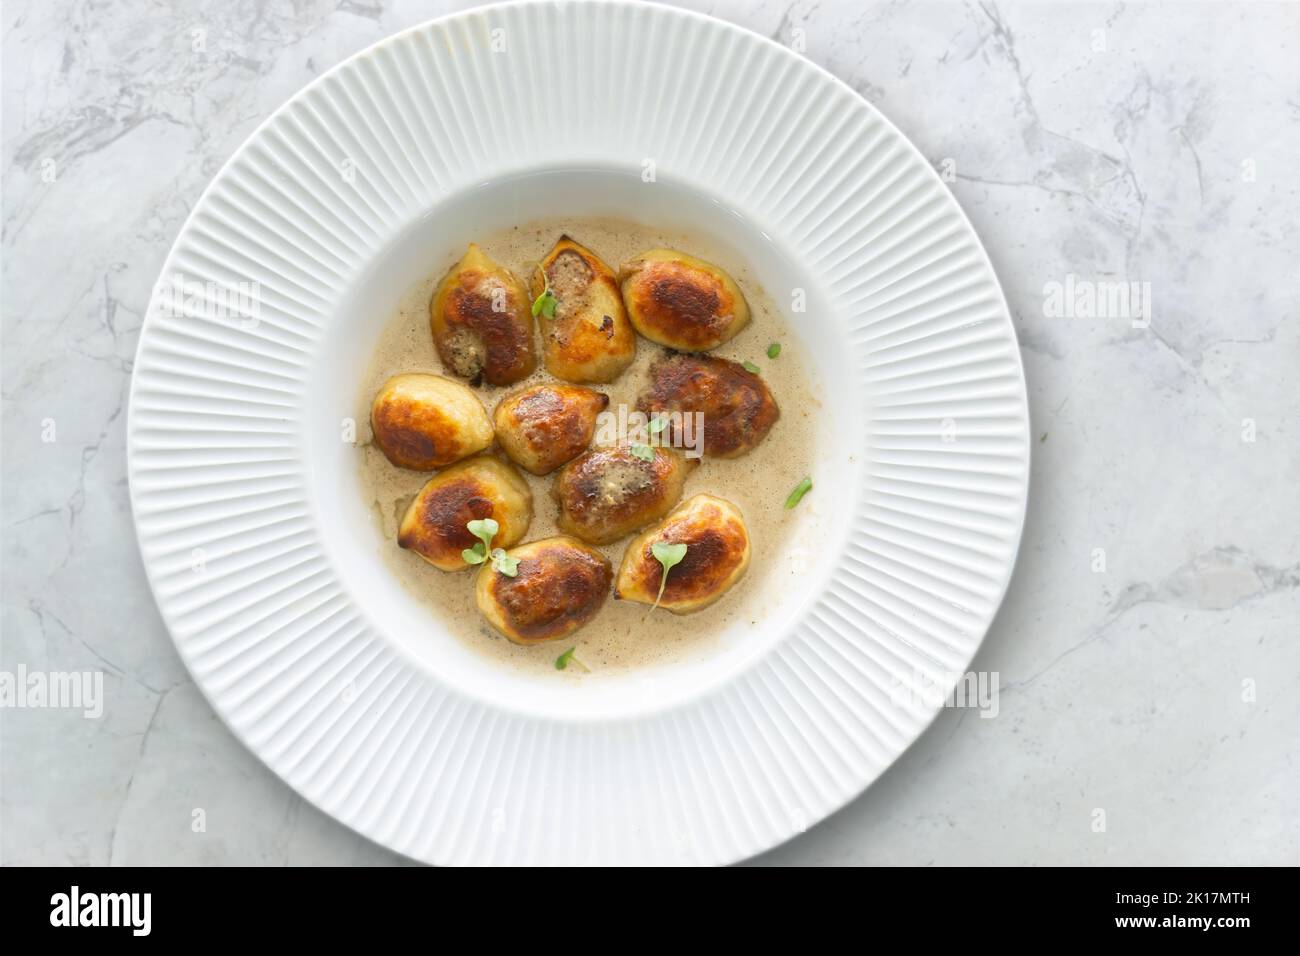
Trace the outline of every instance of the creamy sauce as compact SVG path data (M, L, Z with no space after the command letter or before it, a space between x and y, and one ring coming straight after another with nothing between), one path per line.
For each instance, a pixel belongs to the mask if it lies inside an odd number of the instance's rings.
M625 221L556 218L515 227L503 232L469 237L524 281L562 232L594 251L617 273L619 264L652 247L673 248L720 265L739 283L752 309L751 323L737 336L709 354L758 366L782 413L765 440L749 454L734 460L701 459L686 480L683 500L703 491L728 499L740 508L751 536L752 560L745 578L708 609L682 616L609 597L595 619L566 639L531 647L516 646L489 627L473 601L476 569L453 573L441 572L396 544L397 527L410 501L432 474L394 468L373 443L369 425L369 404L387 378L406 371L452 375L439 361L429 327L428 306L434 287L461 254L457 252L402 297L397 313L385 327L356 402L361 485L374 517L381 554L401 582L457 640L507 666L559 678L568 675L583 678L670 662L702 651L732 623L758 623L776 589L797 586L797 569L787 558L794 549L812 550L813 543L794 540L803 526L783 504L791 489L813 470L820 401L799 343L789 335L784 318L742 263L695 237L658 231ZM587 386L609 394L611 413L624 403L630 413L647 380L647 366L663 349L638 336L636 361L612 384ZM525 542L557 535L557 507L550 492L555 474L538 477L520 471L533 493L534 515ZM554 381L542 364L539 336L537 373L507 388L475 388L490 414L504 394L537 383ZM554 669L555 658L571 646L591 675L572 665L562 674ZM629 536L601 549L617 572ZM766 350L775 341L783 346L777 360L767 359ZM445 639L431 628L429 641Z

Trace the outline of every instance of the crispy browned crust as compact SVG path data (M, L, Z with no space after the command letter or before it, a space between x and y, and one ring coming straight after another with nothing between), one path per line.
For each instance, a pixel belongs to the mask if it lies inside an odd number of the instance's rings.
M593 544L611 543L656 520L668 512L680 499L686 473L695 463L666 448L655 448L652 461L646 461L633 454L627 446L593 449L566 465L557 475L553 491L560 508L558 525L567 533Z
M505 636L518 643L537 643L558 639L571 633L589 621L599 611L609 592L612 575L611 563L601 554L570 538L557 537L525 545L517 551L519 562L515 578L489 571L487 591L503 620Z
M489 456L478 456L443 471L426 483L412 503L399 528L398 546L414 551L444 570L456 570L465 567L460 553L480 541L467 528L468 521L493 517L500 523L500 532L492 545L507 548L521 539L531 520L531 494L525 481L511 466ZM510 509L512 500L522 502L522 517L516 517Z
M566 235L561 236L540 263L551 288L557 299L557 313L575 310L593 284L617 293L617 279L611 268L591 250ZM544 288L542 277L535 270L530 279L530 292L540 295Z
M635 333L628 320L615 273L596 254L563 234L530 277L530 292L535 300L549 285L557 303L554 318L539 317L546 363L552 374L570 381L609 382L622 372L635 356Z
M531 306L523 285L507 270L495 264L477 249L451 269L441 282L430 305L431 324L434 340L442 362L452 372L477 384L481 381L498 386L512 384L528 376L536 367ZM493 289L500 289L504 310L494 311ZM466 259L477 264L466 266Z
M461 457L458 427L436 407L398 395L377 402L372 406L371 423L375 441L391 463L399 467L417 470L431 470L445 465Z
M686 350L704 350L715 347L734 335L735 315L741 303L721 277L691 263L653 259L638 259L623 268L622 293L629 313L638 330L652 340Z
M650 366L649 385L638 399L637 408L648 415L660 412L702 413L704 417L704 453L714 457L733 458L745 454L762 441L779 417L779 409L769 389L760 376L751 373L738 363L714 357L667 352ZM674 434L672 444L681 444L684 439Z
M700 494L682 505L657 528L648 531L629 545L615 589L615 598L630 598L651 604L657 595L663 572L662 566L653 554L652 545L658 542L688 545L681 561L669 571L660 605L672 609L696 610L713 602L736 582L738 573L748 560L749 537L743 521L730 503Z
M548 474L586 449L594 434L597 415L609 405L608 395L579 386L546 384L532 387L502 399L494 414L494 423L501 446L516 464L536 475Z
M479 399L464 384L439 376L417 373L407 373L390 377L371 403L371 421L374 443L395 466L425 471L445 466L486 448L493 440L493 428Z
M491 491L479 480L470 475L438 486L427 495L422 494L419 500L418 521L399 532L398 543L400 547L416 551L427 558L441 559L459 555L465 549L471 547L479 540L467 530L468 521L492 517L494 508Z

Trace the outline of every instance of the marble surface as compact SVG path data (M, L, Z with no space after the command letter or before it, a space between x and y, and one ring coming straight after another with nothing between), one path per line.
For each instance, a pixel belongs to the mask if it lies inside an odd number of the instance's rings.
M1288 4L943 3L839 1L699 6L800 49L882 109L945 173L989 250L1013 309L1026 369L1035 439L1030 508L1019 565L1006 601L974 666L1000 677L998 716L952 708L857 802L759 861L772 864L1300 864L1300 282L1296 161L1300 148L1300 6ZM94 720L68 709L0 709L0 862L55 864L161 863L376 864L403 862L306 805L230 736L189 680L155 611L133 538L124 467L124 409L141 315L172 239L210 177L263 118L314 76L386 34L453 8L443 3L296 2L160 3L137 0L6 2L3 14L3 670L103 671L104 715ZM1073 275L1086 282L1149 282L1152 321L1054 316L1044 289Z

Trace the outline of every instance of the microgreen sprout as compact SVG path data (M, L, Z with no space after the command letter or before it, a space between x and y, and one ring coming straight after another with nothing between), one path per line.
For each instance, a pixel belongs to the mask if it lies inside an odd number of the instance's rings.
M510 557L504 549L498 548L492 550L491 555L492 564L496 571L508 577L517 577L518 571L519 559Z
M531 310L532 316L537 317L540 313L549 319L554 319L557 299L549 285L549 278L545 270L539 263L537 267L542 276L544 285L543 290L532 303Z
M742 363L742 364L746 371L756 375L760 373L760 368L752 362L748 360Z
M557 657L555 664L556 670L565 670L571 662L581 668L584 672L590 672L589 668L575 656L576 647L572 647Z
M813 484L810 477L805 477L795 486L786 499L784 506L787 510L792 509L797 506L807 492L812 488Z
M490 560L494 568L500 573L512 577L517 576L518 559L512 558L501 548L491 549L492 539L500 532L499 523L493 518L470 520L466 526L468 531L480 540L473 547L462 550L462 558L467 564L478 565Z
M782 348L781 343L777 342L773 342L768 347L766 351L767 357L774 360L779 356Z
M653 448L646 444L640 443L633 443L629 445L629 450L631 454L640 459L647 462L652 462L656 456Z
M658 560L662 567L661 581L656 599L651 609L652 611L658 607L663 595L669 571L683 560L687 552L687 544L680 543L654 542L651 548L653 556Z

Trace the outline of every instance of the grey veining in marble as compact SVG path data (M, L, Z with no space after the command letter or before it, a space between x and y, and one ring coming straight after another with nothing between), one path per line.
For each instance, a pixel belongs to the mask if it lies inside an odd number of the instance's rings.
M1027 530L1013 586L974 666L1002 679L997 717L951 708L862 799L759 861L770 863L1300 863L1300 197L1300 5L1232 2L1187 4L832 2L716 5L700 8L799 48L883 110L945 174L988 248L1013 310L1025 363L1036 439ZM439 3L310 2L149 3L133 0L6 2L3 47L3 669L104 672L104 716L47 708L0 709L0 861L8 863L385 863L401 861L306 805L232 738L189 680L155 611L134 542L124 468L124 407L142 312L171 241L208 180L263 118L315 75L387 34L453 8ZM1152 321L1053 316L1044 290L1070 276L1087 283L1148 283Z

